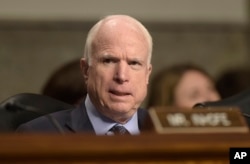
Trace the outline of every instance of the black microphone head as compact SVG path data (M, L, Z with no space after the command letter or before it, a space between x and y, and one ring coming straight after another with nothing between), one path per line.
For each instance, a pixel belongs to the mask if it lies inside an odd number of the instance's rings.
M193 109L201 108L205 108L207 106L206 103L207 102L201 102L203 103L198 103L193 106Z
M193 106L194 110L196 108L216 107L236 107L240 108L240 110L244 113L249 113L250 115L250 89L245 91L244 91L232 96L228 98L223 99L218 101L208 102L202 102L198 103Z

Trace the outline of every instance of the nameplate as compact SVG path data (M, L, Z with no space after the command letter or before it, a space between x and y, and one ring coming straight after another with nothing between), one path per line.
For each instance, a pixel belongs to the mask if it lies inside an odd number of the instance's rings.
M149 109L149 113L157 133L164 133L162 134L169 133L223 133L242 132L244 133L249 131L248 127L244 118L238 108L229 108L231 109L219 107L207 109L190 109L192 110L179 109L168 107L156 107Z

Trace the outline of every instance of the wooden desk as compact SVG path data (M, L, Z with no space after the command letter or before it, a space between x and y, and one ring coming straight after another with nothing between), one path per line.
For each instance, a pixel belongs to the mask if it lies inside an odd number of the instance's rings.
M198 163L205 164L229 164L229 147L250 147L250 134L174 134L168 135L146 134L138 136L95 136L76 134L61 136L63 135L27 134L0 134L0 163L60 163L140 163L159 163L182 164L194 164Z

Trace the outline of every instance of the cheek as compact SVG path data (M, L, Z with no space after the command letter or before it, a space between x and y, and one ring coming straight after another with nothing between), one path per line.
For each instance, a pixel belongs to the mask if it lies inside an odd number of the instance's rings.
M109 85L109 84L112 80L112 74L111 72L103 71L97 71L93 73L89 79L89 82L93 84L89 84L93 86L98 90L101 91L106 90L106 89Z
M216 101L221 99L218 93L214 91L214 92L211 93L211 99L212 101Z
M175 93L173 97L173 104L174 104L178 106L183 103L184 97L180 97L178 93Z
M190 100L186 98L180 98L182 99L178 99L180 100L178 101L174 104L178 107L188 108L192 108L195 103L196 105L197 101Z
M132 87L134 88L135 94L139 96L144 95L148 94L147 93L148 81L148 76L142 75L144 76L135 76L133 79L133 83Z
M88 86L95 87L96 88L99 84L102 78L102 74L99 73L95 70L90 70L89 73L88 79L87 83L88 81Z
M176 93L175 92L173 102L176 106L181 107L183 107L190 106L191 102L192 104L192 100L190 100L190 98L184 94Z

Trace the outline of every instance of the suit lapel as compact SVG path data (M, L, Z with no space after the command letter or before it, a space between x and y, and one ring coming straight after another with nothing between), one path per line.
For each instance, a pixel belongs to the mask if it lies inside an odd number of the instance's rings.
M85 104L83 100L83 103L77 108L71 111L70 116L66 122L66 127L73 132L83 132L94 133L94 129L91 123L87 114Z
M138 112L138 124L140 131L152 131L154 129L153 124L150 118L148 111L145 109L139 108L137 114Z
M87 114L85 105L84 100L83 102L79 107L72 110L70 114L70 116L66 121L65 127L69 130L75 133L81 132L85 132L95 134L94 129L91 123ZM153 126L147 110L139 108L138 111L138 124L139 128L141 131L145 131L152 130Z

